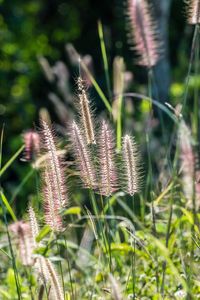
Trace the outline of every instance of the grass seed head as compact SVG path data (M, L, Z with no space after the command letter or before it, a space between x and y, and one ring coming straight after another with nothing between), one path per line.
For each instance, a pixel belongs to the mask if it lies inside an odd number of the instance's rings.
M156 23L152 16L150 7L146 0L128 0L128 7L127 11L129 23L130 37L130 42L134 45L134 49L138 55L137 64L144 66L151 68L157 63L160 58L161 50L161 44Z

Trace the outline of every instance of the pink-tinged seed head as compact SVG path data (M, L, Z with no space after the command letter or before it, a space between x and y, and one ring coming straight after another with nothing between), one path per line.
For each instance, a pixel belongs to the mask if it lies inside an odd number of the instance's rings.
M103 120L101 127L99 139L98 143L99 149L100 169L99 173L100 181L100 193L107 196L111 195L114 192L118 189L118 183L117 172L115 162L115 145L114 140L113 133L108 124Z
M200 23L200 1L198 0L190 0L188 1L189 0L185 1L187 5L187 19L188 23L193 25L198 24Z
M60 210L61 210L59 199L55 198L57 197L57 193L54 187L54 183L52 179L51 169L46 168L46 169L43 175L44 177L43 198L44 213L45 219L45 223L51 227L52 231L57 232L59 232L63 230L62 218L60 214Z
M80 115L81 123L81 127L83 131L83 133L86 139L87 144L94 144L96 143L94 129L94 124L91 109L90 104L83 82L83 80L79 77L77 81L78 91L78 95L79 101L78 106Z
M60 209L64 208L67 205L68 201L67 188L66 188L64 172L62 165L62 159L57 153L57 149L54 137L52 133L52 131L49 127L46 122L42 121L42 134L43 148L45 152L45 154L47 154L46 166L48 170L54 189L54 200L56 203L56 205L60 207Z
M34 157L38 155L40 151L40 137L38 133L33 130L28 130L23 134L23 138L25 147L24 152L24 156L23 160L28 161L30 161L34 159Z
M131 38L130 42L134 45L134 49L135 49L138 55L137 63L142 66L153 67L157 63L160 58L161 46L158 35L158 29L155 22L152 17L149 5L146 0L128 0L128 14L130 29L130 34Z
M18 221L10 225L9 228L16 236L17 238L17 242L19 251L19 255L22 263L24 266L31 266L34 264L33 255L32 257L33 251L33 240L32 238L30 224L22 221Z
M134 140L131 136L127 135L123 138L122 152L124 165L124 173L125 191L132 196L139 191L140 183L139 169L138 154L137 148Z
M93 164L91 157L90 149L88 148L84 138L82 135L81 131L75 121L73 121L71 128L71 140L73 148L74 155L76 160L76 165L78 170L80 174L81 179L83 183L86 188L95 188L97 184L96 183L96 179L95 172Z
M184 194L188 201L187 206L192 206L192 201L194 195L196 199L196 206L199 207L200 205L200 189L199 176L199 172L196 168L196 157L192 144L192 135L190 130L183 120L182 122L181 120L179 127L179 133L178 137L180 154L181 165L182 185Z

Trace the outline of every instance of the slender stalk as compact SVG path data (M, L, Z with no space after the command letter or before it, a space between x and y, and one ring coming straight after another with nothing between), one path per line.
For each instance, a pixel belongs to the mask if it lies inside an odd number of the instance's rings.
M154 205L153 200L151 203L152 217L153 229L152 227L153 231L153 235L157 238L158 238L157 234L156 225L156 219ZM158 263L158 253L156 248L155 250L155 255L156 271L156 283L157 293L159 293L159 278Z
M173 210L173 196L171 196L170 205L170 210L168 222L166 235L166 239L165 244L166 248L168 248L170 235L171 226ZM163 272L162 276L161 293L163 300L164 298L164 294L165 278L166 266L166 262L167 261L163 262Z
M98 30L100 41L100 43L102 55L104 67L106 81L107 87L109 98L110 100L112 97L111 90L111 86L109 76L108 62L106 50L104 39L103 28L101 21L99 19L98 24Z
M21 289L19 281L18 271L17 268L14 254L13 250L10 236L8 228L8 224L5 210L4 206L1 199L0 198L1 208L2 206L4 220L6 227L6 231L8 239L10 252L12 259L12 266L13 266L15 282L17 291L18 299L20 300L22 299L21 294Z
M187 78L186 76L185 90L184 94L183 103L182 112L184 112L187 100L189 84L191 71L192 67L193 59L194 59L196 43L198 31L199 29L199 25L197 24L195 25L195 29L194 31L192 43L191 50L189 65L188 69Z
M131 236L131 245L134 249L134 254L132 251L131 257L131 261L132 277L132 282L133 298L135 300L136 298L136 294L135 290L136 284L136 257L135 253L136 247L136 241L134 237L134 239ZM135 211L135 207L134 194L133 196L133 201L134 213ZM132 242L132 238L133 240L133 244Z
M195 80L194 97L194 119L193 117L194 123L194 130L195 140L198 141L199 133L199 117L198 119L199 111L199 98L198 100L199 93L199 89L198 84L197 77L199 73L199 37L199 25L197 25L197 35L196 39L197 41L195 49L195 55L194 59L195 69Z
M123 94L120 94L118 97L118 107L117 124L117 148L120 152L121 148L121 144L122 132L122 110L123 98ZM121 80L122 84L123 85L124 81L124 75L122 72L121 76L122 76ZM123 92L123 87L122 85L122 90Z
M30 294L31 300L34 300L32 288L30 277L29 271L28 273L26 266L25 269L24 267L25 271L26 277L28 281L28 285Z
M59 266L61 278L63 290L64 300L65 298L65 288L64 281L63 270L61 261L59 261ZM55 238L56 238L56 243L58 254L59 252L61 257L61 244L60 246L60 247L59 247L57 239L57 235Z
M99 227L99 229L101 233L104 243L105 251L107 252L109 259L109 268L111 271L111 264L109 252L108 245L109 244L107 240L106 235L105 235L103 227L99 217L99 213L95 197L94 193L91 189L89 190L91 202L94 212L95 216L96 216ZM105 219L105 216L104 217Z
M151 131L147 131L146 136L147 134L147 141L148 161L148 176L149 194L151 203L152 221L153 229L153 234L156 238L157 237L156 222L156 220L154 206L151 195L152 189L152 173L153 175L152 168L151 153L150 151ZM152 80L153 72L152 68L149 68L148 73L148 91L149 97L151 100L152 96ZM159 282L158 263L158 254L156 249L155 248L155 252L156 272L156 280L157 292L159 292ZM153 113L152 108L152 103L150 103L151 105L150 109L150 113L148 122L150 123L152 120Z
M64 239L66 251L66 258L68 267L68 271L70 280L71 292L72 296L72 300L75 300L75 295L73 287L72 278L70 267L70 264L68 254L68 250L66 238L64 235Z
M107 235L106 240L108 241L109 263L110 273L112 273L112 260L111 245L111 241L110 236L111 238L111 232L110 227L107 221L106 216L105 214L104 216L104 211L103 198L101 194L101 202L102 206L103 220L105 225L106 233L106 237ZM107 199L108 207L108 211L110 211L110 205L109 198Z

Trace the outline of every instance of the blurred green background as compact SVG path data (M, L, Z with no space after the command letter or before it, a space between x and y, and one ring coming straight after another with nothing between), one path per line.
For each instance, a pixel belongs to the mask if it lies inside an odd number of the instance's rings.
M128 70L134 72L134 85L129 89L133 91L139 85L145 83L144 71L134 65L133 60L133 54L130 50L127 42L125 8L124 1L114 0L109 1L105 0L98 1L90 0L36 0L32 1L8 0L0 0L0 80L1 84L0 93L0 110L1 128L4 124L3 164L15 153L22 143L21 135L24 130L38 126L39 113L40 107L47 107L50 111L53 121L54 119L54 109L46 96L56 88L46 80L38 61L38 57L42 56L46 57L51 65L60 60L65 62L69 69L72 90L77 73L70 65L65 49L66 43L72 43L78 52L84 55L90 54L93 59L96 80L107 94L97 26L97 20L101 20L103 25L110 70L112 70L112 63L115 56L119 55L123 56ZM172 87L169 101L175 104L179 102L187 69L193 28L185 25L183 1L179 0L173 0L170 8L169 33L171 76ZM9 198L27 173L29 166L18 159L4 175L2 184ZM25 198L32 189L32 183L30 180L24 189L20 193L20 197Z

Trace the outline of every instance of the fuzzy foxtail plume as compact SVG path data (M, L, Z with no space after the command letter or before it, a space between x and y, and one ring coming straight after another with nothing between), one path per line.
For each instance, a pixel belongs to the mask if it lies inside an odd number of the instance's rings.
M149 5L146 0L128 0L128 14L129 22L131 33L131 37L133 40L132 44L133 44L136 51L138 55L138 59L137 61L139 65L146 66L150 68L156 64L160 58L160 43L157 31L158 29L155 23L155 21L151 15L150 9Z
M189 24L199 24L200 22L200 1L198 0L186 0L185 3L186 1L187 9L187 20Z
M31 205L30 204L28 210L30 229L31 227L31 236L33 243L33 252L38 246L42 246L36 240L37 235L38 237L39 231L39 226L37 222L37 218L36 217L35 212ZM46 265L46 258L42 256L38 255L35 261L35 265L34 265L36 272L45 284L46 285L48 281L49 283L49 278L48 271Z
M35 213L32 207L33 206L29 206L28 210L29 220L31 229L31 233L33 240L35 249L37 246L36 237L38 236L39 232L39 228L36 217Z
M60 213L60 207L59 202L55 200L56 195L53 183L51 171L49 172L48 168L47 167L44 173L44 184L43 193L44 201L43 199L44 204L44 208L45 222L51 227L52 231L57 232L59 232L63 230L62 219Z
M84 87L83 81L79 76L77 83L78 85L79 109L80 114L81 118L81 123L83 130L87 143L88 144L94 144L96 143L95 138L93 121L91 111L89 100Z
M117 175L115 163L115 145L114 140L113 133L108 124L103 120L101 128L99 141L100 167L100 193L107 196L111 195L118 188Z
M76 159L76 163L78 171L80 172L80 176L83 182L85 187L90 188L95 188L96 186L96 180L94 168L91 158L91 155L89 150L86 144L79 128L75 121L72 123L71 130L71 140L73 147L74 155Z
M26 266L32 266L34 262L33 259L32 255L33 253L33 241L31 233L30 224L22 221L18 221L10 225L9 228L12 232L14 232L17 237L17 242L19 250L20 259L23 265Z
M51 286L50 293L52 295L52 299L57 300L64 300L65 298L60 284L58 275L49 259L45 259L45 263L48 274L48 275L50 282Z
M65 182L64 173L62 167L62 162L60 157L58 157L57 152L56 146L52 132L46 122L42 121L43 146L45 151L48 155L48 158L46 162L46 165L49 171L49 177L50 177L54 192L54 200L56 207L59 207L60 209L65 207L68 201L67 192Z
M187 206L191 207L192 205L192 199L194 195L196 200L196 204L199 208L200 204L200 194L199 171L197 171L196 164L196 157L192 144L191 132L187 125L186 125L184 121L181 121L179 127L179 147L180 151L181 167L182 181L183 191L188 201Z
M139 166L138 157L138 153L137 149L136 144L133 138L128 135L126 135L123 140L122 150L124 166L124 175L125 187L125 191L132 196L137 192L139 191L140 185Z

